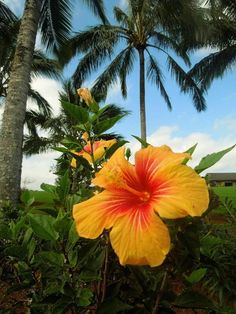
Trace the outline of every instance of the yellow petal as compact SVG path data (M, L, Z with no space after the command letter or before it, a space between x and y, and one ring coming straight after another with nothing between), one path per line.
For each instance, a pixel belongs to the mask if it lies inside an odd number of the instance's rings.
M117 191L117 193L113 194L108 191L104 191L100 193L85 201L78 204L74 205L73 210L73 218L75 219L76 223L77 230L80 236L93 239L97 237L102 233L104 229L108 229L112 227L116 220L120 217L127 214L130 210L133 199L129 197L129 192L123 191Z
M170 239L168 230L164 223L160 219L152 210L147 211L137 210L134 209L127 215L120 217L115 223L110 233L111 244L119 259L121 265L129 264L134 265L149 265L153 267L162 264L170 248Z
M95 161L101 159L105 153L106 149L110 148L111 146L117 142L116 139L111 139L113 140L106 140L108 141L103 140L95 142L94 146L95 148L93 153L94 155L94 159ZM97 149L96 147L96 143L98 143Z
M159 172L159 178L165 181L166 188L162 192L162 196L158 198L155 203L155 209L161 217L173 219L188 216L186 215L195 216L201 216L203 212L207 210L209 202L209 197L207 185L204 179L201 178L194 170L187 166L183 165L177 165L173 167L168 167Z
M128 185L134 188L140 188L137 176L135 172L134 166L129 163L125 158L125 149L126 148L122 147L118 149L107 162L103 164L103 168L97 173L95 178L92 182L96 185L108 189L124 188L127 184Z
M107 192L103 192L98 194L86 201L80 203L73 206L73 217L76 223L76 226L79 236L92 239L96 238L103 232L104 228L108 228L112 225L108 215L106 215L106 211L105 209L109 203L111 198L107 194Z

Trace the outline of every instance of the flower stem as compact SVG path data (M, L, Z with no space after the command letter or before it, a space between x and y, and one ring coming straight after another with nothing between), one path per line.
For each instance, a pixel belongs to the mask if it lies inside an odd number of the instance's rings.
M156 298L155 304L152 310L151 314L156 314L158 310L159 304L163 293L167 278L167 271L165 271L165 272L162 279L161 285Z
M105 254L104 265L103 276L102 289L101 294L102 292L101 299L101 304L104 301L106 293L107 278L108 264L109 242L108 234L105 234L106 240Z

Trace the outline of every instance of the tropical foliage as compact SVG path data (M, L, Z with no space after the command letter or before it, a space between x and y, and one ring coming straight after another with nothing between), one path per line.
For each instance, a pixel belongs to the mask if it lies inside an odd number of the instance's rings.
M73 88L71 81L66 81L63 85L63 89L59 96L60 104L60 113L56 116L52 115L49 117L44 114L37 114L35 115L33 111L27 112L28 128L29 132L24 137L24 141L23 150L24 154L28 156L45 152L51 150L55 147L60 145L62 142L70 139L72 141L82 137L84 130L80 130L74 127L77 124L81 123L81 116L80 114L72 116L66 109L67 103L72 103L75 107L75 112L78 106L78 111L83 109L84 114L89 111L88 107ZM111 118L116 119L123 117L129 113L128 111L114 104L110 104L105 107L100 115L100 121L104 121ZM111 138L122 139L121 135L113 133L103 135L102 138L105 139L113 139ZM93 98L97 99L96 94Z
M75 155L71 149L83 149L86 144L83 139L77 139L77 143L68 141L62 150L68 157L68 162L64 167L64 173L58 180L56 185L42 184L43 198L31 191L24 191L21 198L22 202L18 209L7 206L0 209L0 249L1 265L0 286L1 292L0 307L3 313L11 313L19 310L32 313L95 313L178 313L179 310L194 311L202 309L206 313L235 313L234 303L236 294L234 282L236 278L234 270L235 257L231 250L235 245L235 209L231 206L231 215L224 215L221 224L216 223L215 210L219 205L219 200L212 195L209 208L203 218L193 217L169 220L165 218L165 223L168 227L172 244L169 253L161 266L152 268L145 266L134 266L132 258L125 267L120 265L119 261L110 244L110 240L106 231L98 238L92 240L81 237L77 234L71 211L74 204L79 204L82 208L86 208L95 196L97 200L97 206L104 210L109 207L99 205L99 188L91 184L92 178L96 175L95 184L103 181L108 189L113 172L103 175L114 160L124 163L117 157L124 142L118 142L103 153L98 159L92 158L92 164L82 157ZM91 141L95 143L96 136L100 136L115 124L111 118L108 123L98 121L103 108L92 106L87 114L81 107L66 103L66 109L72 116L77 115L83 116L82 123L73 125L88 133ZM196 145L185 153L176 155L176 167L168 156L174 154L165 147L159 158L163 158L162 167L176 168L176 172L187 167L178 163L183 158L185 164L196 147ZM216 163L229 149L206 156L196 168L194 176L203 185L203 181L197 174ZM79 232L91 233L100 228L100 222L95 216L93 221L78 228ZM138 151L137 162L141 161L140 156L155 148L149 146ZM77 160L76 169L69 165L73 157ZM150 180L151 164L142 164L149 169L148 175ZM153 254L148 254L149 257L158 256L159 252L154 249ZM73 181L77 175L76 190L73 191ZM136 236L132 227L130 235L134 241ZM123 197L127 203L129 195L125 193ZM127 171L127 180L133 180ZM193 198L199 210L198 199ZM192 181L189 189L195 189ZM173 207L179 202L173 199ZM203 203L202 208L206 209L207 203ZM76 211L75 218L82 214ZM159 169L159 179L163 171ZM161 203L165 207L165 198ZM134 168L129 164L129 171ZM194 171L188 167L189 173ZM130 186L130 194L134 192ZM114 196L110 203L116 200ZM104 168L103 163L108 160ZM107 219L101 223L108 223ZM94 211L92 215L99 214ZM75 211L79 208L75 205Z

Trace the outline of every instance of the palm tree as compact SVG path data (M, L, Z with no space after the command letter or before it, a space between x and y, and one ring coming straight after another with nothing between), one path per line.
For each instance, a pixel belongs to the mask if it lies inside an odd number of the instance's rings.
M190 45L189 50L195 50L201 47L207 46L216 50L205 57L196 64L194 66L188 73L197 81L200 86L202 91L206 91L210 86L214 79L221 77L228 71L232 69L236 62L236 2L233 0L209 0L207 2L210 7L210 15L208 18L208 29L211 28L211 32L208 32L208 35L204 41L200 43L194 42L192 46Z
M169 1L137 0L128 0L129 7L127 13L118 7L114 7L114 14L118 25L99 25L92 27L85 31L79 33L69 41L67 48L70 47L70 55L64 58L65 63L78 53L85 53L84 57L81 59L73 76L75 85L80 86L85 79L94 71L104 64L107 59L112 61L110 63L96 81L92 90L95 92L101 91L106 96L109 86L118 79L120 80L122 94L125 98L127 94L126 78L133 68L135 59L137 56L139 63L140 107L141 133L141 139L146 140L145 94L145 77L157 86L169 109L173 108L167 92L164 86L163 74L159 63L154 54L156 52L164 55L167 59L169 69L176 79L180 87L183 92L192 94L195 107L199 111L204 110L206 106L204 98L200 90L193 80L175 60L170 54L171 50L185 61L188 66L190 62L188 56L179 44L183 35L194 29L195 22L200 18L194 1L187 1L179 0L169 3Z
M46 0L25 0L25 7L18 35L8 88L1 128L0 147L0 202L7 200L16 203L20 195L20 187L22 156L23 128L25 117L27 96L29 88L30 75L37 30L40 29L42 34L42 39L47 48L51 48L56 53L63 42L67 39L71 29L71 6L70 1L62 0L56 0L52 1ZM95 1L87 0L88 5L93 6L95 12L104 18L102 6L102 1ZM0 5L1 15L6 14L6 9L1 0Z

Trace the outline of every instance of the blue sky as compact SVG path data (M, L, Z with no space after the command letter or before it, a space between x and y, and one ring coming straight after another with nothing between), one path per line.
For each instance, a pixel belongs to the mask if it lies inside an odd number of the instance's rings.
M207 106L207 111L198 114L194 107L190 96L181 94L177 85L168 72L164 70L166 67L165 59L161 56L156 55L162 66L163 71L165 75L165 86L168 92L174 109L170 112L167 108L157 88L153 85L147 84L146 89L147 125L148 141L154 145L168 144L176 151L183 151L197 142L200 144L193 158L192 165L196 164L205 155L211 152L223 149L236 143L236 91L235 87L236 75L236 69L234 68L222 78L214 81L206 96ZM140 135L139 119L138 69L138 63L136 63L133 72L128 78L127 82L128 88L128 96L126 100L122 99L118 83L111 88L106 103L114 102L131 111L131 114L127 117L114 128L114 131L120 133L131 141L131 147L134 150L138 149L138 145L132 138L131 134ZM56 154L52 151L51 153L33 157L29 159L25 159L23 165L23 180L28 187L37 188L41 182L53 182L54 178L51 169ZM73 16L74 31L82 30L91 25L99 23L98 19L94 17L90 10L84 5L82 0L71 1L74 3ZM49 101L54 108L58 113L58 91L61 88L60 83L51 80L39 78L33 82L33 87L39 90L42 95ZM236 150L227 155L217 166L213 167L209 171L217 171L221 172L232 171L236 172ZM104 0L107 13L110 19L113 5L119 5L124 9L126 0ZM18 15L21 15L23 0L4 0ZM65 74L66 78L71 76L81 56L77 56L66 68ZM190 57L193 64L209 53L209 49L202 49ZM94 75L85 82L85 87L90 87L96 76ZM40 46L39 39L36 43Z

